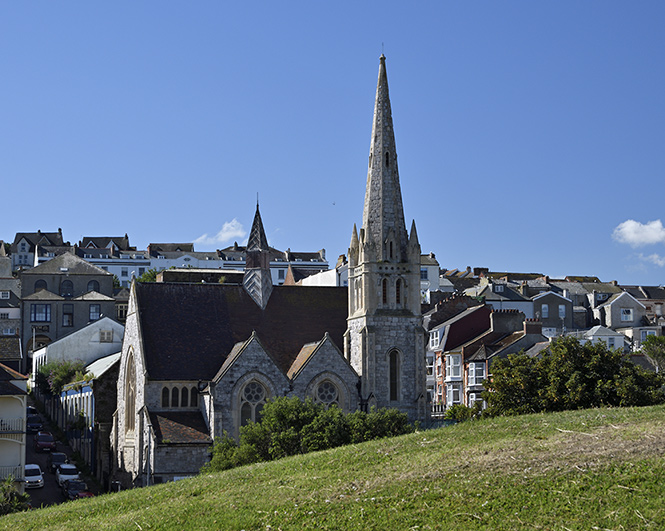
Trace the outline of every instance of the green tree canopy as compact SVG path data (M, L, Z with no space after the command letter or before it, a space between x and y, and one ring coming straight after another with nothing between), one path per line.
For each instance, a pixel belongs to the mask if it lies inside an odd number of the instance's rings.
M641 352L653 361L657 368L658 372L662 372L665 368L665 336L648 335L642 343Z
M660 403L665 400L663 389L664 380L660 375L646 370L632 363L629 357L616 350L609 349L604 343L579 342L575 337L558 337L539 358L532 358L522 353L498 360L492 366L492 379L486 382L484 397L488 404L487 415L519 414L543 411L556 411L606 406L640 406Z
M327 449L351 443L356 443L378 438L399 435L412 432L415 428L408 423L407 415L394 409L373 410L369 413L358 411L346 415L336 406L327 407L310 399L303 400L297 397L280 397L268 402L261 411L261 421L241 427L239 444L227 434L215 441L211 462L204 467L202 471L211 471L222 470L256 462L272 460L291 455Z
M80 360L70 360L64 361L60 360L49 362L39 368L36 375L36 385L41 393L47 395L59 395L63 386L77 380L77 376L85 376L85 363Z

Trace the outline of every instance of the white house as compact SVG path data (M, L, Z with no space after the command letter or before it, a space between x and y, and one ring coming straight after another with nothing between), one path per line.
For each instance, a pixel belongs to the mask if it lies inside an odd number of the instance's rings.
M24 486L24 471L26 460L26 437L27 381L26 377L0 363L0 479L4 479L10 476L14 478L17 487L22 493Z

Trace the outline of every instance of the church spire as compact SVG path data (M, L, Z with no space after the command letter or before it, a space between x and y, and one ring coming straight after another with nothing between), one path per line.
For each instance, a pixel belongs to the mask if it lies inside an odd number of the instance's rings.
M243 285L246 291L259 306L264 310L266 306L273 288L270 266L270 250L263 226L257 200L257 206L246 249L246 260L245 273L243 279Z
M247 252L252 251L269 250L269 248L262 221L259 209L258 200L256 210L247 245Z
M365 233L366 240L374 245L377 259L403 261L407 259L407 248L408 238L405 224L397 163L397 157L385 61L383 53L380 58L380 66L376 92L368 173L362 225Z

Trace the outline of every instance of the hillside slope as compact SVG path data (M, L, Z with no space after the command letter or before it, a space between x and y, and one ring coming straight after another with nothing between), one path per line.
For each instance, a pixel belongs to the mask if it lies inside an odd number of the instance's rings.
M143 489L138 489L0 518L0 529L24 530L181 529L475 529L602 529L665 529L665 406L647 408L603 409L485 420L266 463Z

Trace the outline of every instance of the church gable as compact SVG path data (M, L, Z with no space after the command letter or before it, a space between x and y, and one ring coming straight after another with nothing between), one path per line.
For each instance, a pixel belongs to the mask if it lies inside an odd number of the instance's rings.
M356 385L358 381L358 375L344 358L341 351L331 340L327 333L319 342L303 346L296 360L289 371L288 376L292 381L293 393L303 398L311 398L316 401L329 405L335 404L347 412L355 410L358 405Z
M239 427L251 421L259 421L261 408L271 398L286 395L290 389L289 381L265 349L257 334L253 333L247 341L236 345L211 384L214 406L221 405L214 413L214 436L221 436L224 431L235 436L239 434Z

